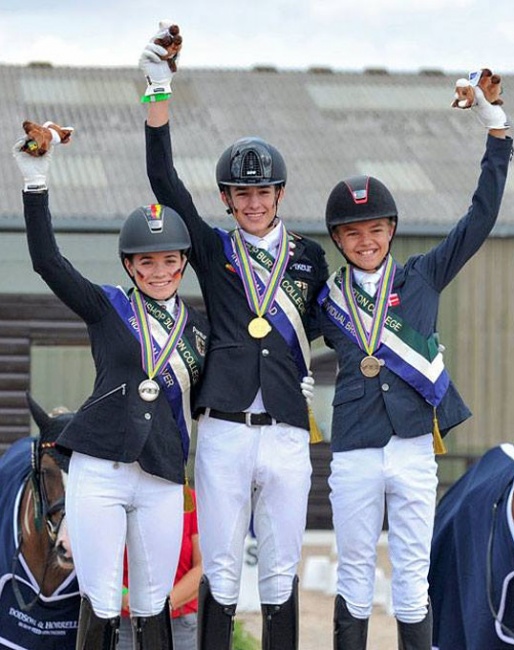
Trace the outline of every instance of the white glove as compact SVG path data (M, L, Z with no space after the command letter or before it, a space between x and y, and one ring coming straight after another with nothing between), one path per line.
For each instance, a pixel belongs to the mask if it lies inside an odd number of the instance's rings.
M312 371L308 370L308 376L303 377L300 385L301 387L302 393L305 398L308 405L311 405L314 395L314 389L315 381L312 375Z
M488 129L506 129L510 127L510 121L507 117L502 107L498 105L491 105L486 99L481 88L477 86L474 88L475 98L475 103L472 105L471 109L481 124Z
M55 143L53 142L45 155L37 157L32 156L21 150L27 140L27 136L17 141L13 147L12 151L14 158L23 177L24 183L24 192L39 192L47 190L47 177L49 173L50 164ZM60 137L56 134L58 143L60 141Z
M171 83L173 75L168 62L169 54L165 47L157 44L153 41L165 37L168 33L168 29L172 23L170 21L164 20L159 22L159 30L145 47L139 59L139 66L144 73L148 84L144 97L141 101L155 101L158 96L167 95L166 100L171 94Z

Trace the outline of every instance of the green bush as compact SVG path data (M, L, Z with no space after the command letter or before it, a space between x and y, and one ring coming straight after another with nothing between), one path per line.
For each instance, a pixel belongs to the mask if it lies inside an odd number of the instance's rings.
M233 644L232 646L233 650L259 650L260 646L258 642L250 633L245 630L242 622L236 620L235 624L233 640Z

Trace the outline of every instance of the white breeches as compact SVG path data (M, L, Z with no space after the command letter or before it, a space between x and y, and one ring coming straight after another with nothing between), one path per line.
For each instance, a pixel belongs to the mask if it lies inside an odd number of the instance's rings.
M181 545L183 522L183 491L182 486L149 474L142 470L138 463L116 463L73 452L71 459L66 494L66 513L72 550L81 593L88 596L95 612L100 618L111 618L119 615L121 608L124 548L126 543L128 556L130 605L132 616L153 616L161 611L173 584Z
M351 614L358 618L369 618L372 609L378 539L382 529L385 505L387 505L389 554L392 566L392 597L395 616L402 622L413 623L421 621L426 616L428 599L428 575L437 489L437 466L434 456L432 434L408 439L393 436L384 448L370 448L333 453L329 484L338 551L338 570L337 591L345 600Z
M311 467L309 451L309 432L286 424L274 424L267 426L252 426L215 419L203 415L199 421L195 473L195 484L197 495L200 544L203 558L204 572L208 578L213 596L220 603L226 605L237 603L239 593L245 541L253 513L253 529L257 540L259 591L261 603L280 604L289 599L301 554L302 540L306 522L307 502L310 485Z

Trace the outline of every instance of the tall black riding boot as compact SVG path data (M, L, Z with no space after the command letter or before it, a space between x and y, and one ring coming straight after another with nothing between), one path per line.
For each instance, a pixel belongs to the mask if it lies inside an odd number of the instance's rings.
M283 603L278 605L262 604L261 607L263 620L262 635L262 650L298 650L298 644L299 635L298 624L299 618L298 611L299 607L298 596L298 578L296 575L293 580L292 592L288 600Z
M120 620L119 616L112 618L101 618L96 615L87 596L83 596L81 600L77 633L76 650L115 650L118 640Z
M230 605L222 605L214 599L210 590L209 582L206 576L202 576L199 587L198 602L197 634L198 644L198 650L230 650L232 645L233 630L236 608L236 604Z
M173 646L172 633L169 603L169 599L166 599L165 605L159 614L153 616L132 618L134 646L134 650L173 650Z
M427 613L424 619L418 623L404 623L397 620L398 638L398 650L431 650L432 646L432 610L430 602Z
M337 595L335 600L334 615L334 650L366 650L368 629L368 619L360 619L352 616L348 609L345 601L341 595Z

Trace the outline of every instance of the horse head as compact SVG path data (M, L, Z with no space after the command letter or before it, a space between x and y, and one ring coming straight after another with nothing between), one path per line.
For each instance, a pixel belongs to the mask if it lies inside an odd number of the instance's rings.
M39 436L34 439L32 450L32 465L31 482L34 500L34 520L36 531L45 526L52 558L60 569L70 571L73 567L73 560L67 530L65 515L65 492L67 475L69 464L69 456L56 446L56 439L71 420L74 414L65 409L60 407L47 414L28 393L27 398L31 414L39 429Z

